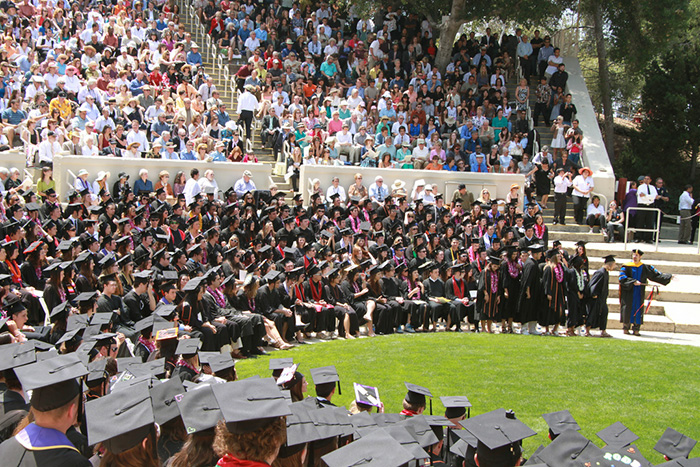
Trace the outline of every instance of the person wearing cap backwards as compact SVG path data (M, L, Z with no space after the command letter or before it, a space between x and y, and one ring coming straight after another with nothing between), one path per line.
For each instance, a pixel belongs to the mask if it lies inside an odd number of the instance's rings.
M593 274L589 284L591 300L588 306L588 314L586 324L586 337L592 337L591 328L599 328L601 332L599 337L613 337L606 332L608 317L608 310L607 301L609 289L609 273L614 270L616 264L614 255L608 255L603 258L605 264Z
M0 444L0 457L4 467L29 467L38 466L55 467L62 466L91 467L90 461L83 456L65 434L77 423L80 410L81 384L75 379L86 374L87 370L75 354L62 356L16 368L15 372L25 391L32 390L31 405L34 421L28 425L15 436Z
M643 323L643 317L645 313L644 304L645 296L645 287L652 281L664 285L668 285L673 278L672 274L665 274L658 271L657 269L650 265L642 263L641 259L644 252L635 248L632 252L632 261L626 264L621 267L619 276L621 309L620 320L623 324L623 333L628 334L632 333L636 336L640 335L639 329Z

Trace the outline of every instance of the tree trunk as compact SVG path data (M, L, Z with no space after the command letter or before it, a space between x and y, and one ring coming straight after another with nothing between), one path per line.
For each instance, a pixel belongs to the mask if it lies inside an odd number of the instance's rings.
M594 0L592 5L594 26L594 34L596 45L598 59L600 92L603 106L604 120L604 133L606 149L611 163L615 161L614 142L614 123L612 105L610 78L607 59L607 52L605 43L602 7L599 0Z
M698 148L694 147L691 153L690 179L691 181L695 181L697 163L698 155Z
M464 12L466 4L466 0L453 0L450 14L447 18L439 24L439 41L435 64L443 74L452 57L452 51L457 34L464 23Z

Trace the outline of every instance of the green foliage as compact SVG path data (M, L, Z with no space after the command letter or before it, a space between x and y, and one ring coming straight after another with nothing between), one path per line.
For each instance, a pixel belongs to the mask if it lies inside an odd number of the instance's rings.
M632 168L645 168L649 172L664 177L669 185L679 189L689 181L692 155L700 150L700 90L698 86L698 76L700 76L700 45L694 40L677 45L649 66L646 72L646 80L642 93L642 105L647 117L640 126L640 130L632 140L632 153L623 167L626 171Z
M700 432L700 424L694 410L700 397L700 367L696 363L700 357L700 348L612 339L533 337L501 335L438 333L434 334L400 335L301 346L287 352L276 352L273 357L293 357L309 383L309 395L315 394L308 369L334 364L340 374L342 395L336 394L332 400L338 406L349 406L354 397L351 383L356 382L378 387L387 412L399 413L405 392L404 381L428 387L434 395L433 407L435 415L445 413L438 396L466 395L473 404L472 416L498 408L513 409L520 419L540 434L524 441L525 456L529 457L540 444L548 444L546 425L540 414L569 409L583 429L581 433L602 447L595 433L619 419L641 438L637 443L642 453L655 465L663 462L661 455L652 448L668 425L691 436ZM270 376L267 357L237 362L238 377L245 378L255 375ZM691 457L700 456L700 447L696 447Z

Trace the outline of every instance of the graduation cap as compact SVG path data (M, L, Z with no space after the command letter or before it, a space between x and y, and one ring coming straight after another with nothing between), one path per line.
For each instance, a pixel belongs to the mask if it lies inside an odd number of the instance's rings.
M176 349L175 354L184 356L183 357L195 355L201 347L201 340L198 338L192 338L188 339L183 339L178 341L178 344Z
M153 428L154 416L148 384L140 383L129 387L129 390L114 391L106 396L87 402L85 406L85 412L88 428L88 441L91 446L101 442L106 449L115 454L127 451L143 441Z
M198 290L198 289L201 285L202 279L203 276L199 276L191 279L186 283L182 290L186 292Z
M386 432L395 440L399 442L402 447L412 455L413 460L420 461L420 460L430 458L430 455L423 449L414 435L404 426L400 424L393 424L395 425L386 426L382 428L376 429L371 428L357 431L362 435L373 437L377 432L382 431Z
M432 394L427 388L410 383L404 382L407 389L407 393L404 400L413 405L426 407L426 396L430 398L430 413L432 416Z
M311 369L310 372L313 381L316 386L323 385L321 384L337 383L338 390L338 394L341 395L340 379L335 366L331 365L332 366L328 366Z
M538 458L545 462L548 465L566 467L579 467L591 459L603 454L602 450L581 434L574 430L566 430L556 437L551 444L547 446L538 454Z
M186 392L176 399L177 405L187 433L191 434L214 428L223 417L217 400L215 396L211 385L205 384L195 390Z
M26 308L22 302L21 297L13 293L8 293L3 300L4 306L4 310L8 313L8 317L13 314L20 312Z
M624 447L636 441L639 437L628 428L622 422L615 422L615 423L597 433L597 436L601 439L608 445L618 447Z
M424 415L417 415L406 419L399 423L406 428L415 438L421 447L428 447L438 443L442 436L438 436L433 427L434 424L440 427L452 425L450 421L443 417L435 417L440 418L445 421L431 421L430 418Z
M379 396L378 390L376 387L368 386L357 383L353 383L355 398L356 403L360 405L377 407L381 407L381 402Z
M283 369L290 367L294 365L292 356L287 358L278 358L269 360L269 370L273 371L273 377L279 377Z
M607 255L603 257L603 262L606 263L615 262L615 256L611 254L612 255Z
M103 326L109 324L112 320L114 313L112 312L101 312L93 314L90 320L89 324L93 326L96 325Z
M69 342L74 339L78 341L82 338L77 334L83 330L85 326L81 326L83 327L78 327L64 333L56 343L55 345L58 346L65 342Z
M116 257L113 253L109 253L111 254L106 255L101 259L100 259L98 264L104 269L116 264Z
M386 431L382 430L375 430L371 436L366 436L343 447L323 456L322 459L329 467L351 467L361 465L364 467L399 467L413 460L414 456L408 451Z
M281 272L276 270L271 270L271 271L267 273L264 277L265 280L268 284L278 280L279 276L280 276Z
M607 447L602 450L602 454L591 459L586 463L592 466L601 467L616 467L624 465L650 467L653 465L642 456L636 448L630 446L626 449L608 449ZM687 459L680 458L657 465L657 467L700 467L700 459Z
M94 292L83 292L77 295L73 300L77 303L87 302L97 297L97 292L93 291Z
M33 364L36 360L36 354L34 344L30 343L13 343L0 346L0 371L16 368L25 365Z
M564 410L541 415L544 419L549 427L550 437L553 440L564 431L571 430L579 431L581 428L568 410Z
M107 359L98 359L88 363L87 367L88 369L88 373L85 379L85 383L87 387L92 388L98 386L104 382L108 375L106 369Z
M477 455L485 465L497 465L513 463L521 456L521 440L536 435L536 433L519 420L512 411L507 411L503 409L498 409L460 422L460 424L478 440Z
M32 253L38 249L42 244L43 246L43 241L38 240L34 242L24 250L23 254L28 254Z
M218 402L229 431L236 434L250 433L262 429L280 417L290 415L290 411L284 397L272 378L263 379L248 379L211 386Z
M169 304L159 303L154 312L154 314L155 314L164 318L166 318L174 314L177 306Z
M459 418L463 416L467 413L467 409L472 407L472 405L466 396L441 396L440 399L442 403L446 410L445 413L445 417L449 419L454 419Z
M53 322L65 318L71 307L70 302L66 301L56 306L51 310L50 315L50 320Z
M67 331L71 331L76 329L81 330L87 326L89 317L84 314L76 314L68 316L66 328Z
M155 422L160 425L165 423L180 416L180 411L177 402L186 391L179 378L172 378L160 384L156 384L151 388L150 393Z
M692 450L696 446L697 441L669 427L665 431L654 447L655 450L668 458L668 459L687 458Z
M291 414L287 416L287 437L286 442L280 449L278 458L287 458L300 451L309 443L332 437L328 433L324 426L315 424L308 412L312 409L302 402L289 404Z
M81 387L76 379L87 374L88 370L77 355L71 353L35 363L14 368L15 373L22 385L24 391L33 390L31 401L31 406L38 411L45 412L61 407L69 403L81 393Z
M235 362L229 353L224 353L210 356L207 362L211 369L214 374L230 369L235 367Z

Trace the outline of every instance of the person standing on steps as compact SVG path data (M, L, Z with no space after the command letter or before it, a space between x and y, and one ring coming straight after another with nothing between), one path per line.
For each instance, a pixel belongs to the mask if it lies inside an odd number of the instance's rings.
M679 244L691 244L691 230L693 210L696 203L692 196L693 190L693 186L689 184L685 186L685 188L679 199L680 227L678 241Z
M666 286L674 277L669 274L663 274L650 265L642 263L641 259L644 252L636 248L632 252L632 261L622 266L620 271L619 278L621 313L620 319L623 324L623 330L626 335L632 333L636 336L640 336L640 328L643 323L643 319L645 312L645 287L652 281Z
M586 212L588 201L594 188L594 183L591 169L587 167L584 167L579 170L579 175L574 178L572 182L573 189L572 196L574 207L574 215L576 223L580 225L584 224L584 213Z
M246 136L246 140L250 139L252 134L252 126L254 115L254 113L258 111L259 103L252 91L254 90L254 85L245 85L243 93L238 97L238 106L237 111L239 115L238 125L241 126L241 121L245 126Z
M655 202L659 196L655 186L651 185L651 177L646 175L639 186L636 193L637 197L637 206L644 208L653 208ZM647 209L636 211L635 220L636 227L642 229L653 229L655 224L655 219L656 213ZM651 232L635 232L635 242L653 243L655 235Z
M553 223L555 224L560 223L561 225L565 225L567 194L568 189L572 184L571 172L565 172L565 170L562 166L556 169L556 175L554 178L554 191L555 195L554 208L554 218Z
M591 300L589 303L589 308L586 323L586 337L592 337L591 328L599 328L601 332L599 337L613 337L606 332L608 316L608 310L607 301L609 289L609 273L614 270L616 264L614 255L608 255L603 258L604 265L593 274L589 284Z

